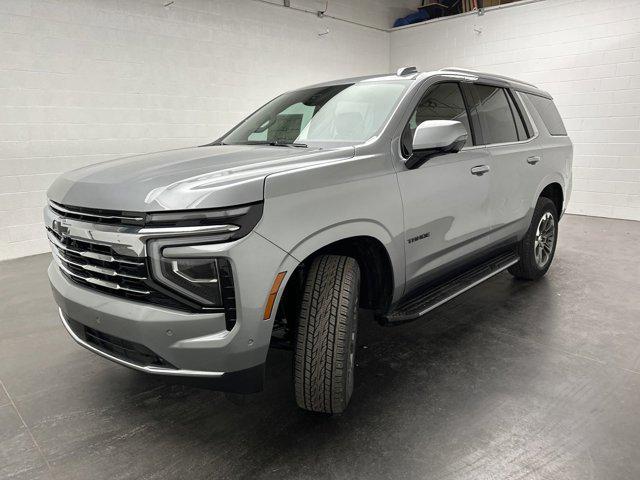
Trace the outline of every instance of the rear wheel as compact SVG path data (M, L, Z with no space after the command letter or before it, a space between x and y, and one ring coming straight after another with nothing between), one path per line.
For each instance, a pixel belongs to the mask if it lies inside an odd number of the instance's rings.
M313 261L305 282L296 340L294 367L294 379L296 399L298 406L309 411L328 413L340 413L346 409L353 391L355 350L357 330L360 278L360 271L357 263L353 258L335 255L321 255Z
M530 226L525 236L518 245L517 249L520 259L518 263L509 268L509 272L517 278L532 280L542 277L548 270L553 259L557 242L558 228L558 215L553 201L545 197L540 197L536 205Z

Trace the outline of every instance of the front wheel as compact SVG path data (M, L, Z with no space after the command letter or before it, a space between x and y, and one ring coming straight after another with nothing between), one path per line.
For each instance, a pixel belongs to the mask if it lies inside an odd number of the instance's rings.
M554 256L558 235L558 215L554 203L546 197L540 197L535 207L531 223L527 232L516 248L520 258L519 262L509 268L509 272L517 278L529 280L535 280L541 277L548 271Z
M296 338L294 366L294 379L296 400L299 407L310 411L328 413L340 413L346 409L353 391L355 350L359 299L360 271L357 263L353 258L335 255L323 255L316 258L311 265L305 283Z

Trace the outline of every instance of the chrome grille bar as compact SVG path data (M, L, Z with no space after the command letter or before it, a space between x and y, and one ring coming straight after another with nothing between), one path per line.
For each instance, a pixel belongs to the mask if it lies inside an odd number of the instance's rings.
M146 277L143 277L120 273L112 269L90 264L82 264L70 259L54 245L53 246L55 252L62 261L68 264L81 268L85 270L103 274L109 276L126 278L134 280L146 280Z
M56 236L52 233L50 229L47 229L47 235L51 243L53 244L61 250L75 254L80 255L80 256L111 263L115 262L132 265L143 266L145 262L140 262L129 260L117 259L112 256L89 251L82 251L71 248L61 243Z
M139 230L139 234L171 234L175 233L179 234L192 233L209 233L213 234L220 233L229 233L237 231L240 227L236 225L205 225L201 226L170 227L146 227Z
M111 282L93 277L85 277L74 272L63 264L63 261L56 255L52 255L58 267L68 275L93 284L115 290L119 290L137 294L147 295L151 293L150 291L137 289L129 287L125 287L113 282Z
M120 220L143 222L145 217L133 217L114 215L105 215L94 213L90 213L73 209L68 207L64 207L52 201L49 201L50 208L58 213L65 214L87 217L105 220L109 221Z

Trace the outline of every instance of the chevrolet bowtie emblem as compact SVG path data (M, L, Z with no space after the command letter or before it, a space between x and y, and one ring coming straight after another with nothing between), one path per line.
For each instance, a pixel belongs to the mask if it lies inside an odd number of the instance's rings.
M62 222L54 219L52 223L52 230L60 236L65 236L69 228L62 224Z

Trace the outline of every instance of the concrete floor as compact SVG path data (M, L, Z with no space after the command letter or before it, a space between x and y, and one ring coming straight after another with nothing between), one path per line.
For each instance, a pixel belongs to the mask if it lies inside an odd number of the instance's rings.
M239 404L216 392L196 389L122 368L75 345L59 323L45 275L48 254L0 263L0 478L110 479L289 478L570 479L638 479L640 470L640 223L568 215L560 224L561 238L550 274L537 283L517 282L504 272L415 323L393 328L380 328L368 318L362 319L357 358L356 385L350 409L340 417L317 416L297 409L292 394L290 353L277 351L269 360L266 391Z

